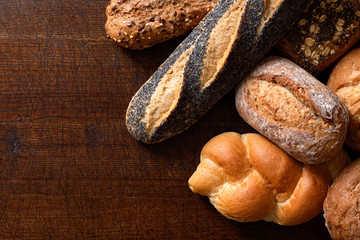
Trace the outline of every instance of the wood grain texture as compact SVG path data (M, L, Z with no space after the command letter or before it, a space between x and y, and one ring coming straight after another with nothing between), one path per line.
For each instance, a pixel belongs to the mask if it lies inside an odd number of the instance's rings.
M329 239L322 215L303 225L292 227L281 227L267 222L237 223L221 216L211 205L207 199L190 192L187 181L197 166L202 146L214 135L227 131L237 131L241 133L254 131L237 116L232 91L197 123L184 133L160 144L152 145L141 144L130 137L125 126L125 114L128 103L132 96L183 39L179 38L143 51L133 51L121 49L105 37L105 9L108 2L103 0L80 1L68 0L57 1L51 0L0 0L0 239L243 239Z

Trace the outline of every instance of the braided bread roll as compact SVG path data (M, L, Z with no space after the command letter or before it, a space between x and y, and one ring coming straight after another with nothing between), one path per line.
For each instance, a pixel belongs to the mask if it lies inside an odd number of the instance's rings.
M331 182L331 174L327 164L314 165L304 164L295 160L284 151L259 134L240 134L232 132L228 132L219 135L210 140L202 149L200 163L197 169L189 180L190 189L195 193L208 196L211 202L218 211L227 218L242 222L249 222L263 220L283 225L294 225L304 223L321 213L323 202L326 196L328 187ZM349 162L342 151L337 162L331 167L333 171L339 171Z

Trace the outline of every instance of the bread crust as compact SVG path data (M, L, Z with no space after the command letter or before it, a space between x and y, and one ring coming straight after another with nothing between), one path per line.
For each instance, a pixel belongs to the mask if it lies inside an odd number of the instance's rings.
M328 88L304 70L294 63L284 58L272 56L265 59L240 83L236 90L236 94L235 99L237 111L244 120L255 129L283 149L290 155L299 161L310 164L318 164L327 161L340 151L344 142L348 123L348 114L344 105L338 97Z
M296 225L306 222L321 213L328 186L331 182L331 177L326 164L314 165L305 164L298 162L281 149L260 134L240 134L233 132L227 132L214 137L205 144L201 152L200 163L188 182L191 190L202 195L208 196L210 201L219 212L226 217L241 222L247 222L263 220L283 225ZM336 165L341 169L345 165Z
M347 134L345 142L346 146L352 150L359 153L360 151L360 83L360 48L357 48L348 53L336 64L331 73L328 81L327 86L335 92L343 102L345 105L349 114L349 122Z
M314 0L297 23L292 28L279 42L275 48L285 57L291 60L306 70L313 75L317 75L332 64L350 49L360 38L360 6L359 1L353 0L340 0L336 1Z
M209 110L213 105L237 84L275 43L282 33L284 33L299 16L307 1L292 0L274 1L274 5L264 6L264 1L258 0L247 1L233 0L222 0L214 8L160 67L154 74L139 90L132 99L127 110L126 121L128 129L131 135L138 140L147 143L156 143L171 137L187 129Z
M326 225L332 238L336 240L360 239L360 207L359 209L360 201L360 159L357 159L343 170L336 180L331 186L327 194L327 196L324 202L324 217L326 221Z
M111 0L106 9L107 21L105 25L106 32L109 38L113 40L118 44L127 48L139 50L150 47L154 45L184 34L193 29L214 6L219 0L130 0Z

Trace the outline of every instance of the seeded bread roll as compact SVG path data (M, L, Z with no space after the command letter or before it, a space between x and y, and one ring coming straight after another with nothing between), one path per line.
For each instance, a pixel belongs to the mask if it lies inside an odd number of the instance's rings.
M335 181L331 186L327 194L327 196L324 202L324 216L326 221L326 225L332 238L335 240L353 240L360 239L360 159L358 159L344 169Z
M350 49L360 38L360 2L356 0L339 0L335 1L321 0L314 0L301 18L278 44L276 47L283 56L288 58L296 63L315 76L329 66Z
M283 149L290 155L299 161L310 164L318 164L326 161L340 151L344 142L348 123L348 114L344 105L338 97L328 88L303 69L289 60L279 57L268 57L261 62L238 86L236 92L236 108L240 115L246 122L263 135Z
M108 37L120 45L127 48L139 50L150 47L156 44L181 35L186 33L194 28L201 20L213 7L219 0L111 0L106 10L107 20L105 27Z
M346 55L338 62L334 68L331 73L328 81L327 86L331 89L338 95L345 105L349 114L349 123L346 140L345 141L346 146L356 152L360 152L360 48L359 48L352 51Z
M245 0L221 0L214 8L160 67L154 74L140 89L131 100L126 115L126 121L129 132L137 140L148 143L155 143L171 137L185 130L194 123L241 80L297 19L307 4L307 0L283 0L279 1Z
M259 134L240 134L233 132L227 132L212 138L201 150L200 163L188 182L192 191L208 197L210 201L219 212L226 217L241 222L249 222L263 220L283 225L295 225L303 223L311 219L321 213L323 204L331 178L326 164L310 165L301 163L292 158L277 146ZM337 173L345 166L341 157L334 165Z

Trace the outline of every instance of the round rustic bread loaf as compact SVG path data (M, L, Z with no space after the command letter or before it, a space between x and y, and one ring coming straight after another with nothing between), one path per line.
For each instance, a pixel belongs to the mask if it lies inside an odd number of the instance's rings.
M236 91L236 108L242 118L260 133L276 144L294 158L302 162L310 164L317 164L327 161L338 152L342 148L345 138L348 122L348 114L344 105L337 95L323 84L303 69L294 63L284 58L278 57L268 57L261 62L239 85Z
M326 225L332 238L336 240L344 239L360 239L360 159L357 159L343 170L341 173L331 186L327 194L327 196L324 202L324 216L326 220Z
M262 220L273 222L283 225L294 225L306 222L321 213L324 199L331 180L328 164L311 165L302 163L294 159L274 144L259 134L240 134L233 132L226 132L215 137L205 144L201 152L200 163L189 180L189 186L192 191L208 197L211 202L218 211L226 217L241 222L248 222ZM343 152L335 159L336 163L332 165L331 169L335 174L341 170L348 161Z
M331 73L328 81L327 86L331 89L338 95L345 105L347 109L349 116L349 121L348 130L345 142L346 146L352 149L353 151L360 152L360 48L359 48L352 51L346 55L338 62L334 68Z

